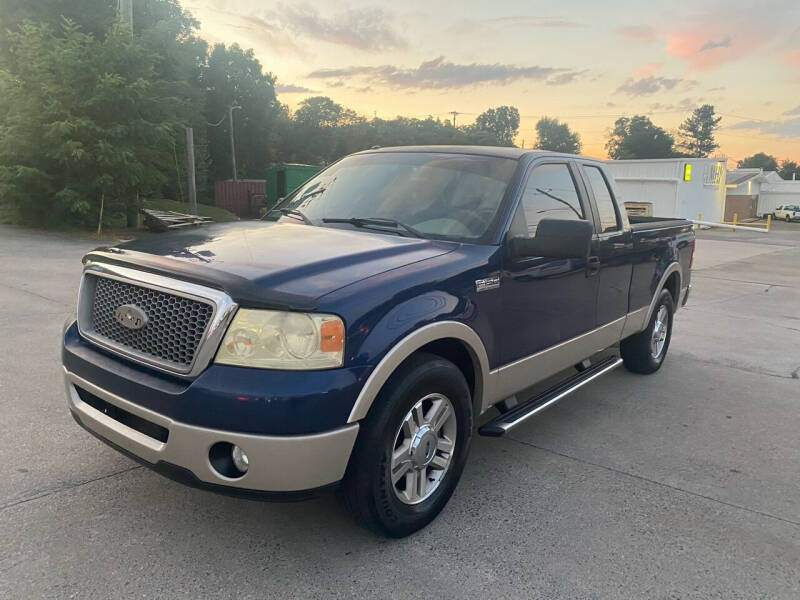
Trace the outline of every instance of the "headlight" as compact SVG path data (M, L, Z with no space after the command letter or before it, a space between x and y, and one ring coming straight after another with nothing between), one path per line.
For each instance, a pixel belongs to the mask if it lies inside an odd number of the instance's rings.
M338 316L323 314L312 314L265 310L239 309L223 339L215 359L215 363L272 369L303 370L339 367L343 364L344 336L344 324Z

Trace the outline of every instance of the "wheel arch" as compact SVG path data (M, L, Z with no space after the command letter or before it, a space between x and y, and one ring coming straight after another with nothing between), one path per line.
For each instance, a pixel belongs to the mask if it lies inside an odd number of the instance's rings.
M366 417L374 401L389 378L409 357L420 351L428 351L450 360L463 372L472 390L473 411L476 416L480 413L483 400L489 394L487 389L490 380L488 356L482 341L476 332L466 324L455 321L441 321L426 325L414 331L399 341L381 360L370 375L358 396L348 418L348 423L356 422Z
M668 289L673 297L675 309L676 313L678 309L682 278L682 270L681 265L677 262L672 262L664 271L655 290L643 323L643 329L649 323L662 290Z
M679 271L674 271L669 274L662 289L667 289L672 296L674 304L677 308L680 298L680 289L681 275Z

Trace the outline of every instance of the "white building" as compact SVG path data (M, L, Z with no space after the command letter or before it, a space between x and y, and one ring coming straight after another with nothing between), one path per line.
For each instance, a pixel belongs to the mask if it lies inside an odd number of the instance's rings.
M658 217L677 217L697 219L700 214L705 221L720 222L724 219L726 190L726 160L709 158L677 158L673 159L632 160L607 161L608 171L614 176L623 203L630 210Z
M735 169L727 172L726 186L727 190L726 209L726 220L731 220L734 212L738 214L739 219L756 216L760 217L773 213L778 206L789 204L800 204L800 181L789 181L782 179L775 171L764 171L760 169Z
M741 168L728 171L726 177L726 198L725 221L732 221L735 213L740 220L763 214L757 210L758 203L763 186L773 183L784 181L775 171L764 171L759 168Z
M763 184L761 186L757 204L757 212L759 216L773 213L778 206L788 204L800 205L800 181L794 181L781 180L777 182L771 182Z

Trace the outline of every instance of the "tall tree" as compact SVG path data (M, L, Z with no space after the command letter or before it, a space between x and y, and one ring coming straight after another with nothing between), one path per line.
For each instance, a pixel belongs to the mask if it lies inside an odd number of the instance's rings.
M369 147L367 139L374 136L365 119L326 96L316 96L305 99L301 102L294 114L290 142L286 144L285 150L298 161L318 164L326 164L350 152Z
M609 156L614 160L635 159L669 158L675 156L673 137L663 129L653 124L647 116L637 115L632 117L622 117L616 121L606 146Z
M170 87L156 77L158 57L130 33L114 27L102 41L80 31L78 25L66 20L57 33L49 24L25 23L8 37L12 60L0 75L0 196L14 207L23 222L38 225L54 225L69 222L96 224L101 208L106 222L124 223L128 209L139 195L157 194L173 172L173 141L191 115L191 102L169 93Z
M500 106L496 108L491 108L482 113L477 117L473 126L475 130L489 132L494 136L498 145L507 146L513 146L515 138L519 129L520 117L518 109L512 106Z
M581 149L581 142L580 137L576 132L572 132L566 123L562 123L556 119L547 117L542 117L536 124L537 137L536 148L544 150L574 154L580 153Z
M295 121L300 125L316 128L337 127L352 124L358 120L356 113L335 102L331 98L323 96L309 97L300 102L294 116Z
M679 140L678 145L681 151L691 157L707 157L719 147L714 138L714 134L722 118L715 115L715 111L713 105L705 104L695 109L691 115L679 126Z
M778 164L775 157L762 152L760 152L743 159L738 162L738 168L759 168L765 171L778 171Z
M786 180L800 180L800 165L795 161L786 159L781 162L778 171L779 176Z
M210 162L210 174L215 179L231 179L230 119L229 106L241 106L240 110L233 110L233 122L238 176L248 178L263 178L266 166L274 159L274 147L277 141L277 122L284 109L276 99L274 88L275 77L271 74L263 72L261 63L255 58L252 49L244 50L237 44L227 47L222 44L216 44L208 57L207 65L200 78L206 91L205 114L208 124L208 151Z
M8 33L15 31L26 21L49 24L54 35L61 35L61 23L63 19L68 19L84 33L91 34L101 39L111 27L117 17L117 0L0 0L0 49L8 51Z

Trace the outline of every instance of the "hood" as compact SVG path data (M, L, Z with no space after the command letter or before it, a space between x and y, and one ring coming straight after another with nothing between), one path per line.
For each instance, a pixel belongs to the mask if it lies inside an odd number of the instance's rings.
M314 308L318 298L343 287L383 272L447 253L458 247L458 243L409 238L373 232L296 224L257 221L213 225L144 237L115 247L98 249L88 254L85 259L128 266L222 289L241 305L309 310Z

